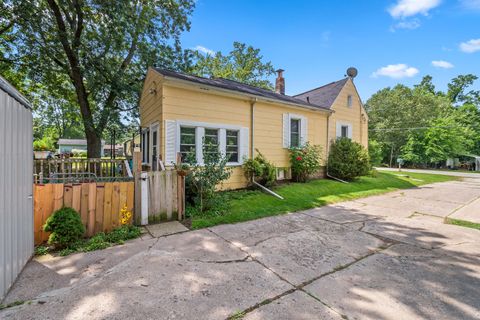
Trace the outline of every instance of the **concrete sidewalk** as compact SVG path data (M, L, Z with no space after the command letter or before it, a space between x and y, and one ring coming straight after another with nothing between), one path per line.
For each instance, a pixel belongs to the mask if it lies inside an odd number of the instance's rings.
M230 317L251 319L479 319L480 313L480 231L443 224L443 218L480 198L480 181L455 181L435 184L286 215L155 238L147 236L117 247L95 252L45 260L36 259L31 262L8 297L8 301L30 300L23 305L0 311L0 319L225 319Z

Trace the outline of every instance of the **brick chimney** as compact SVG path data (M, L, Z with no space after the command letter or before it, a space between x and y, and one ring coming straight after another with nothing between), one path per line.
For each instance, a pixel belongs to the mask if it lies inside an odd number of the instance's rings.
M286 71L282 69L278 69L277 71L276 69L277 75L275 86L275 92L280 94L285 95L285 80L283 76L283 72Z

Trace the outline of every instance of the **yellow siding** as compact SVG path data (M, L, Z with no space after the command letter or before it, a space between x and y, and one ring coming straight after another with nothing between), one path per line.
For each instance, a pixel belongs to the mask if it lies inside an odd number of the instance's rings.
M325 147L327 140L326 134L327 118L327 114L323 112L306 110L308 109L292 108L276 104L258 103L255 106L255 119L254 126L255 130L254 139L254 147L260 151L266 158L274 163L278 167L289 167L288 150L283 147L283 113L291 113L303 116L307 118L307 126L308 130L307 134L309 143L316 145L321 145L323 151L325 151Z
M241 126L250 128L250 102L246 100L222 96L207 92L202 92L185 88L175 87L165 84L163 87L163 118L167 120L182 120L223 124ZM241 168L234 168L231 178L223 184L222 189L236 189L246 187L247 181ZM162 143L160 150L164 153L163 135L161 139Z
M140 100L139 108L140 118L140 123L141 127L147 127L155 122L159 122L162 128L161 122L162 118L162 101L161 97L162 93L161 77L158 73L149 71L146 78L142 92ZM156 93L150 93L151 89L156 90Z
M346 122L352 124L352 140L353 140L361 144L368 148L368 122L363 108L361 102L361 100L355 87L351 80L349 79L333 104L332 109L335 111L330 118L329 131L329 138L331 140L336 138L336 122ZM352 108L347 106L348 95L352 95ZM361 117L363 113L365 117Z

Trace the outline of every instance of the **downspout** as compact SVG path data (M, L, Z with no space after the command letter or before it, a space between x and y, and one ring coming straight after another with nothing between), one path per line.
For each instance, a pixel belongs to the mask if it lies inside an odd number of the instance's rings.
M330 143L329 133L330 121L331 112L327 117L327 141L326 145L327 149L326 151L327 161L326 172L326 176L337 181L344 183L348 183L348 182L333 176L329 174L329 165L328 156L330 151L329 147Z
M250 134L251 140L251 151L250 158L253 159L254 157L254 153L255 149L254 144L254 134L255 126L254 128L255 109L255 105L258 99L253 97L250 103L251 109L251 115L250 124L251 130Z

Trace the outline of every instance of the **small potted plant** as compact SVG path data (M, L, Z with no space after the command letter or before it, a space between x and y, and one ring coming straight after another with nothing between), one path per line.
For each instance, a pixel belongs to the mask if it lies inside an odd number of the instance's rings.
M42 140L37 140L33 142L33 146L34 154L35 159L48 159L49 156L52 149L52 147L50 143L45 139L40 139Z

